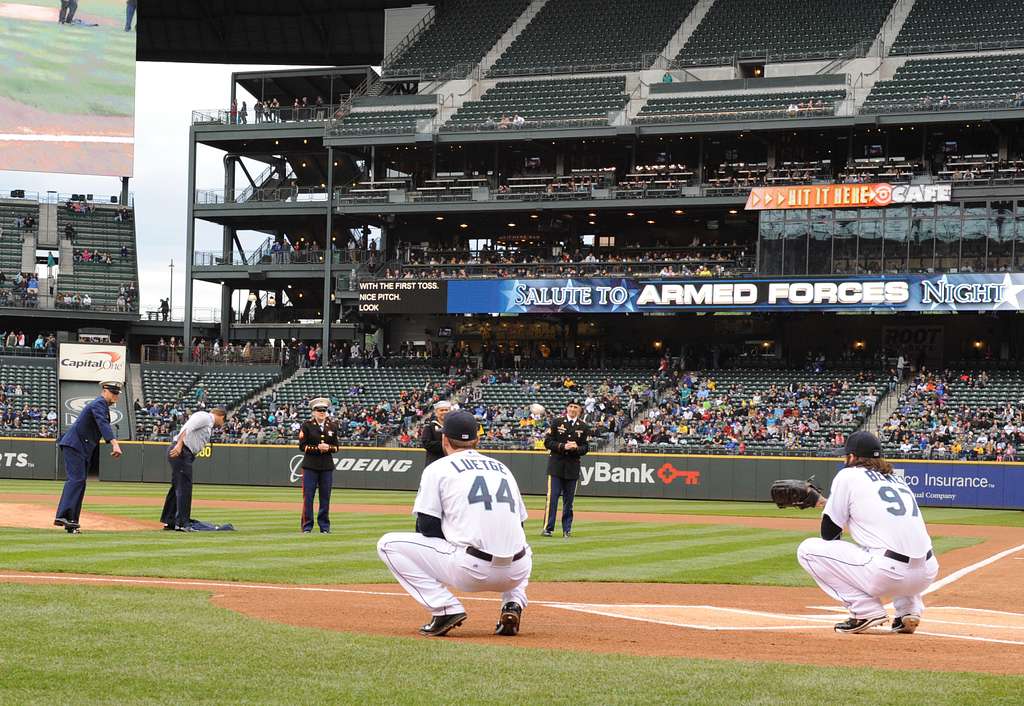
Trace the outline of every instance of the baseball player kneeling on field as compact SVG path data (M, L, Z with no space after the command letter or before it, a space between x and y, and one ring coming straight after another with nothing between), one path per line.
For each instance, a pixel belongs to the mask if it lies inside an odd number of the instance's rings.
M502 592L502 606L495 634L512 636L518 633L522 611L527 606L526 589L532 566L532 554L523 529L527 514L517 483L507 466L476 451L479 422L468 411L452 411L444 418L441 441L445 456L424 468L413 510L416 521L416 533L387 533L378 542L378 554L406 591L432 614L432 620L420 628L420 633L427 636L442 636L463 623L467 617L463 606L450 589L468 592L489 591Z
M889 620L882 598L891 596L896 616L890 629L896 633L913 633L919 625L923 609L921 594L935 579L939 568L928 532L912 491L887 461L882 459L880 441L868 431L852 433L845 444L846 465L833 480L831 496L826 500L813 485L801 481L779 480L771 488L772 499L781 507L823 507L820 538L804 539L797 551L798 561L825 593L845 604L850 613L850 619L835 625L835 631L843 633L860 633ZM840 541L843 528L848 530L854 542Z

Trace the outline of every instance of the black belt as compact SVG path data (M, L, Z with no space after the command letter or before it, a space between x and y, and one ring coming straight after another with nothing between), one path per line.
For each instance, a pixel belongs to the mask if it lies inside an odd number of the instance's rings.
M493 555L482 551L470 546L466 547L466 553L479 559L490 562L494 559ZM525 547L512 556L512 561L516 561L522 558L526 555L526 549Z
M911 559L907 556L890 550L885 550L884 556L901 562L909 564ZM930 549L925 556L925 560L930 559L933 555L933 551Z

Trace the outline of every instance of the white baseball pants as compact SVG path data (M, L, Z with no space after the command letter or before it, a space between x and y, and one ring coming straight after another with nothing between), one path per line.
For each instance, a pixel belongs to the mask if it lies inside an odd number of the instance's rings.
M378 554L405 590L435 616L466 612L462 604L452 593L449 587L462 592L502 592L502 603L514 602L525 608L527 604L526 589L532 567L532 551L528 546L525 556L516 561L499 560L489 562L467 554L465 548L454 545L441 538L426 537L418 533L396 533L385 534L377 544Z
M797 551L798 561L825 593L843 603L855 619L877 618L887 614L882 599L887 596L892 599L896 616L911 614L921 615L924 607L921 594L934 580L938 572L938 562L934 556L928 559L912 559L907 563L886 557L883 550L870 550L850 542L839 540L828 541L818 538L808 538L800 544Z

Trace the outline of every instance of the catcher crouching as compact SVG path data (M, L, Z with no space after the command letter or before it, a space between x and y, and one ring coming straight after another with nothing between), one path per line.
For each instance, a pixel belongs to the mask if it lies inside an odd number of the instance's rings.
M780 507L823 507L820 538L804 539L797 551L798 561L825 593L844 604L851 615L849 619L835 625L835 631L843 633L860 633L889 621L883 598L891 597L895 612L890 632L907 634L915 632L920 622L924 607L921 595L937 576L938 566L927 530L913 491L881 455L880 441L869 432L860 431L850 435L845 446L845 467L835 476L828 499L810 481L778 480L771 487L772 500ZM853 542L841 540L843 529L849 532Z

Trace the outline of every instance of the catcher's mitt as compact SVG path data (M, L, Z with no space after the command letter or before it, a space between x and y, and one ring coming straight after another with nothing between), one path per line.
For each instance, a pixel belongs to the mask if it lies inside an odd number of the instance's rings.
M794 507L801 509L814 508L823 496L822 491L809 480L805 481L790 479L773 481L770 491L772 499L779 508Z

